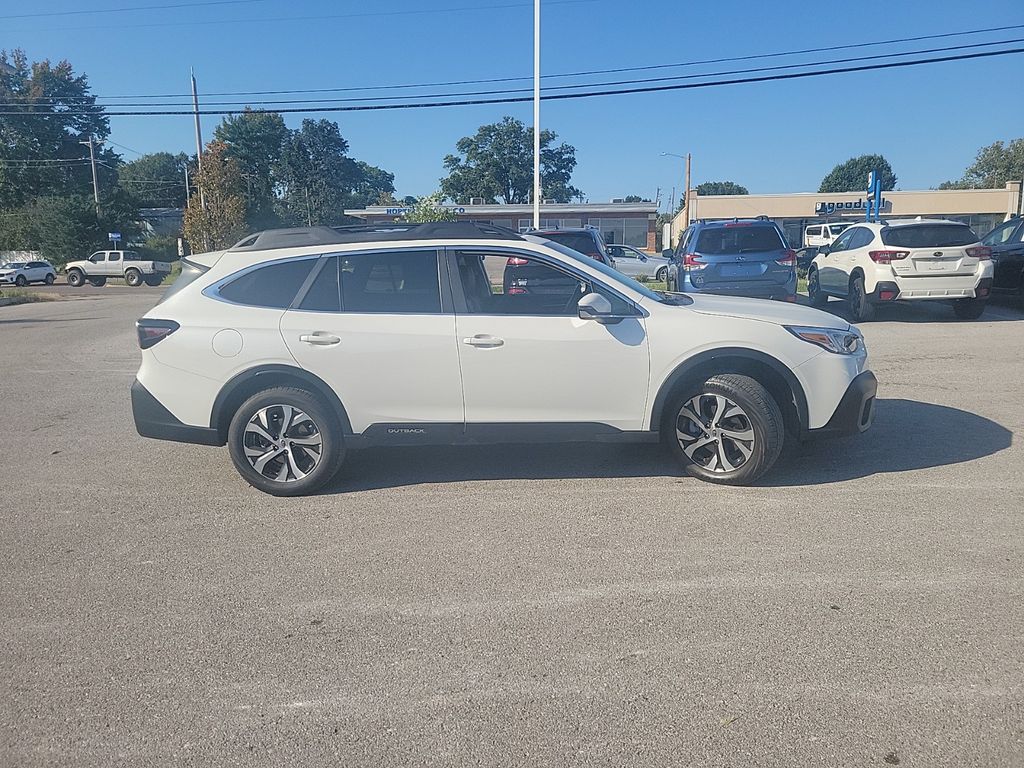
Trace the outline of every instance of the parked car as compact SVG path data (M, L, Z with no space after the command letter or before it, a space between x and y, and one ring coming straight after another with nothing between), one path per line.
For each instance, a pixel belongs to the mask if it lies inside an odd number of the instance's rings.
M615 259L609 252L607 246L599 230L593 227L584 227L573 229L543 230L530 231L530 233L556 242L579 252L609 266L615 267Z
M664 282L666 278L669 259L649 254L635 247L623 244L608 244L607 249L614 261L616 269L632 278L652 278L660 282Z
M951 301L957 318L974 320L982 315L993 284L991 248L982 244L969 226L958 222L939 219L919 219L885 222L865 222L850 227L830 246L825 246L813 261L808 274L808 292L811 305L823 306L831 296L846 299L855 322L873 319L876 305L898 301Z
M314 492L333 477L348 450L370 445L599 440L656 441L662 434L685 471L709 482L747 485L774 465L786 439L863 432L871 424L877 383L867 366L862 334L840 318L808 307L711 296L657 293L598 261L543 237L472 222L268 230L251 236L227 250L191 256L183 262L181 276L136 326L143 360L132 388L133 415L139 433L147 437L228 447L234 465L246 481L269 494L291 496ZM502 274L510 257L561 276L561 294L504 292Z
M22 287L34 282L40 282L49 285L54 284L56 271L53 265L46 261L13 261L0 265L0 284L12 284Z
M144 283L151 286L158 286L170 271L170 264L163 262L142 260L140 254L134 251L111 250L94 252L88 259L70 262L65 267L67 284L76 287L82 286L87 281L97 287L103 286L109 278L123 278L129 286L139 286Z
M698 222L690 225L683 233L673 261L668 268L668 289L688 293L710 293L794 301L797 287L796 252L788 247L784 235L777 225L765 219L736 219L727 221Z
M993 267L993 281L992 290L998 292L1024 295L1024 218L1017 217L999 225L980 240L982 244L990 248Z
M805 272L809 269L810 265L814 258L819 252L820 248L817 246L800 248L796 250L796 258L798 270L802 270Z
M837 239L839 235L855 222L840 222L842 223L820 224L807 226L804 231L804 247L818 247L829 245Z

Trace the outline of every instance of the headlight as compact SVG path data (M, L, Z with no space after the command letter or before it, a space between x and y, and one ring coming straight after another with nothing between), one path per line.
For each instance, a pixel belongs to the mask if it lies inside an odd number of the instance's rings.
M845 330L818 327L784 326L791 333L802 340L820 347L835 354L850 355L855 354L863 348L863 337L853 329Z

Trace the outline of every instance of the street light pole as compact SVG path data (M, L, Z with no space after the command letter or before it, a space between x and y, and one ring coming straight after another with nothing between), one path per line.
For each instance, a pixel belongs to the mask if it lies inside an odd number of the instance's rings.
M687 226L690 223L692 210L690 205L691 201L691 153L688 152L685 156L680 154L665 152L660 152L661 156L669 156L678 158L685 161L685 189L682 199L687 214L686 219ZM674 213L674 211L669 212Z
M540 222L541 185L540 168L540 148L541 144L540 135L540 22L541 0L535 0L534 5L534 95L533 99L534 115L534 168L533 191L533 228L540 229Z

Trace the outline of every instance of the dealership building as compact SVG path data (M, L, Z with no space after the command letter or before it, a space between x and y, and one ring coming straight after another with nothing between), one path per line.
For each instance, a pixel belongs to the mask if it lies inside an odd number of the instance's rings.
M672 241L674 246L690 222L698 220L720 220L764 216L782 226L791 247L803 246L803 232L808 225L863 220L866 214L867 194L854 192L699 196L693 193L690 211L685 206L672 222ZM1008 182L1004 188L986 189L908 191L891 191L882 193L881 218L894 219L921 217L950 219L969 224L981 237L1005 219L1021 214L1021 181Z
M657 219L657 204L652 202L634 203L614 201L608 203L543 203L540 207L542 229L558 228L562 229L592 226L600 229L606 242L627 244L653 252L656 247ZM533 225L533 205L474 204L470 205L449 205L445 207L454 212L458 220L485 222L524 232ZM344 210L345 215L365 220L369 223L395 222L412 209L399 206L373 206L365 208Z

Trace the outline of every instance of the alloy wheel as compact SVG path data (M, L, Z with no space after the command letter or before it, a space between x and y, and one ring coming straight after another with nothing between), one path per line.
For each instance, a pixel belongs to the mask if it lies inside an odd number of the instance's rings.
M727 397L712 393L702 393L686 401L681 408L676 419L676 436L683 453L695 464L710 472L725 473L736 471L748 462L753 452L755 436L750 418L742 408Z
M323 441L320 429L310 416L303 411L290 405L277 404L261 408L249 419L243 434L243 444L244 454L253 468L265 478L279 482L294 482L307 476L320 464L323 451Z

